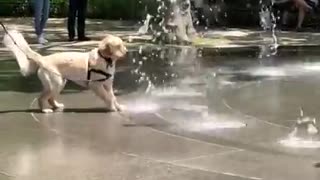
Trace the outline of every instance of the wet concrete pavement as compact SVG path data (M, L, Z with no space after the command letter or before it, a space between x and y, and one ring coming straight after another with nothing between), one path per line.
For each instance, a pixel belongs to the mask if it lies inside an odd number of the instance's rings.
M308 141L296 141L289 143L282 143L293 130L302 110L304 116L319 118L318 106L320 64L317 49L300 47L280 48L277 56L266 57L256 48L228 50L142 46L130 49L127 59L121 63L115 81L115 86L121 103L127 106L127 111L120 113L106 113L101 102L92 93L69 84L59 99L66 105L65 111L47 115L40 114L34 101L40 89L40 84L36 77L23 78L19 74L15 62L11 59L0 61L0 76L1 80L0 91L0 179L21 179L25 180L46 179L92 179L96 180L109 179L147 179L204 179L229 180L270 179L274 180L295 179L317 180L320 176L320 171L313 165L320 160L318 135L309 135L304 128L299 128L312 143Z
M150 34L142 35L138 35L137 32L142 23L131 21L115 21L96 19L88 19L86 22L86 34L93 39L91 42L68 42L67 27L67 18L49 18L46 29L45 28L46 37L50 43L46 46L42 48L48 51L75 50L79 51L94 46L108 33L122 37L127 42L129 46L133 46L152 42L152 37ZM261 29L241 29L243 28L207 29L202 27L198 27L199 38L194 39L193 46L202 47L214 47L218 48L233 47L242 47L272 44L274 40L271 32L266 32ZM320 44L320 32L314 31L301 32L289 31L282 31L276 29L275 34L279 45L292 46L311 46ZM33 22L32 18L28 17L18 18L8 18L0 17L0 21L4 23L7 27L21 31L30 43L36 43L36 39L34 31ZM0 46L0 57L4 56L3 52L7 51ZM2 39L3 34L0 32L0 39Z

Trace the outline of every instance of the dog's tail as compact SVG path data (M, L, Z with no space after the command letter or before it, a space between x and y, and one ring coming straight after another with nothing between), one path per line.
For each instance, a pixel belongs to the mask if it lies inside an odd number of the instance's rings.
M20 71L23 76L27 76L32 74L36 72L39 66L42 64L41 61L42 56L36 52L32 50L22 34L15 30L9 30L5 35L3 41L4 45L13 53L16 58L17 61L20 68Z

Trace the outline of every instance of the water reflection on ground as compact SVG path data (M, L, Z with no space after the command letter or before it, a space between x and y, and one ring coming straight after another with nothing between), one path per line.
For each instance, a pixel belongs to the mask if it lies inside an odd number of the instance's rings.
M230 143L240 147L249 144L255 147L270 149L280 151L291 151L282 148L283 144L294 148L297 145L289 145L283 141L292 131L298 118L299 107L306 111L306 116L311 116L317 119L320 115L317 110L320 105L318 100L320 86L318 82L320 73L320 62L318 58L320 54L311 47L303 49L299 47L279 47L277 56L262 57L259 48L246 48L214 49L204 48L176 47L139 46L130 50L126 60L122 61L118 66L119 71L116 76L115 85L118 93L127 107L127 112L134 114L148 113L156 114L171 125L161 130L173 133L189 132L198 133L197 138L202 138L206 141L210 141L210 137L226 140ZM18 73L16 64L12 61L1 61L0 78L1 82L0 91L36 92L40 90L40 84L36 77L22 78ZM70 83L64 93L79 93L83 90ZM304 145L311 142L300 142L295 144ZM268 141L262 145L260 141ZM254 140L245 137L252 136ZM320 146L307 146L317 148Z

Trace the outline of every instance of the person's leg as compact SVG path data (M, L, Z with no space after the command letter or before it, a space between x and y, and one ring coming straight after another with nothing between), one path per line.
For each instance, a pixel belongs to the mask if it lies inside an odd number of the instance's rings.
M301 29L306 13L312 11L315 7L316 9L316 4L313 2L309 0L295 0L298 8L299 9L298 20L297 27L297 31L301 31Z
M305 15L306 13L305 8L301 7L299 7L298 21L297 25L296 29L297 27L297 31L300 31L302 26L302 24L304 20Z
M313 8L307 4L305 0L293 0L293 1L298 9L300 10L300 8L302 8L306 11L310 10Z
M286 26L288 22L289 13L286 9L283 13L282 18L282 25L285 25Z
M44 37L44 31L43 33L45 26L46 28L46 24L49 17L50 5L50 0L43 0L42 18L40 24L40 28L41 32L40 37L42 40L42 41L47 42L47 41Z
M81 40L91 40L85 36L85 23L87 7L87 0L78 0L80 4L79 3L78 19L78 39Z
M68 32L69 40L72 41L74 40L75 34L75 20L77 11L77 7L78 3L79 0L69 0L69 4L68 21Z
M43 0L34 0L34 22L35 32L38 38L41 34L41 22L42 14Z

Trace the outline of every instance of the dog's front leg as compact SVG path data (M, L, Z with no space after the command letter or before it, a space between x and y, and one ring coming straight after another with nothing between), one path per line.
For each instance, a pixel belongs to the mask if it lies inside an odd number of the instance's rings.
M124 106L119 104L115 95L114 94L112 82L105 82L107 83L103 83L105 84L103 85L106 91L110 92L110 93L112 96L114 100L114 105L118 111L122 111L124 110Z
M113 95L111 91L107 91L104 87L102 83L93 83L89 85L90 89L100 98L104 101L108 109L108 110L113 111L117 111L117 109L114 102L115 100Z

